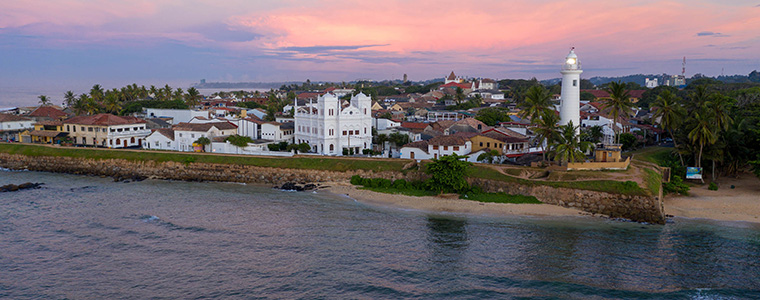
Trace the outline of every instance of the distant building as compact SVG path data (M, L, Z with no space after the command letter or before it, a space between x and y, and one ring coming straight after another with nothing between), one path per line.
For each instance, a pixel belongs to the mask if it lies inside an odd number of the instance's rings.
M645 85L646 87L652 89L650 88L655 88L659 86L657 77L650 80L651 79L647 78L645 80Z
M201 117L210 118L210 111L199 111L187 109L168 109L146 108L145 111L145 118L172 118L171 124L177 124L185 122L190 122L190 120L196 117Z
M110 114L98 114L91 116L78 116L63 121L63 130L69 133L69 136L74 144L113 148L142 147L144 139L152 132L147 127L147 121L129 116L117 116Z
M19 133L29 129L33 129L35 122L31 119L19 116L8 114L0 114L0 140L5 141L19 141Z

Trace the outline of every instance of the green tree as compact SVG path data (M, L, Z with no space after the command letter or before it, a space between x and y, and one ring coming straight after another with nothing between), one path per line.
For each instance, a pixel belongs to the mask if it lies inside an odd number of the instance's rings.
M673 131L681 126L686 113L685 109L680 105L679 100L676 95L669 90L663 90L657 97L652 105L656 110L653 115L653 119L659 119L659 123L663 129L667 131L672 138L682 166L684 164L683 155L678 151L678 145Z
M198 138L194 143L202 146L202 151L205 152L206 152L206 146L211 144L211 140L209 138L205 137L201 136L203 137Z
M576 133L579 129L579 127L573 125L572 120L566 125L560 126L557 138L551 146L551 152L555 160L561 165L571 162L577 162L584 161L586 157L585 153L592 148L592 143L584 141L580 141Z
M495 157L499 156L499 152L496 150L492 149L489 151L487 151L479 155L477 158L478 161L486 163L490 163L489 164L493 162Z
M524 100L517 105L520 110L519 115L522 118L530 118L531 123L537 122L539 118L548 111L552 111L551 95L543 86L537 85L529 88L525 94Z
M185 96L185 102L189 107L193 107L199 104L201 96L199 91L194 87L191 87L191 88L187 90L187 94Z
M630 99L630 95L625 83L619 82L621 81L615 82L614 81L609 84L607 91L611 96L603 101L603 105L606 109L610 109L613 119L613 123L621 122L620 121L620 115L622 114L627 117L629 112L633 106L633 104ZM619 143L619 139L617 126L613 124L613 128L616 134L616 143Z
M70 90L64 93L64 106L67 107L73 108L76 102L76 98L77 96Z
M248 144L253 142L253 140L251 137L238 135L232 135L228 137L224 140L235 146L240 150L240 148L244 148L248 146Z
M585 127L581 128L581 140L586 141L593 143L600 143L602 140L604 136L603 127L601 126L595 125L597 126Z
M49 98L45 95L40 95L38 96L39 100L39 103L43 106L45 106L49 104L50 102Z
M301 143L299 144L291 144L287 146L287 150L290 151L296 151L296 153L307 153L311 151L311 146L307 143Z
M454 96L454 99L457 105L460 104L461 104L465 97L463 89L461 87L457 87L456 90L456 92Z
M103 100L104 95L104 91L101 85L100 84L96 84L91 88L90 93L90 98L97 103L101 103Z
M701 162L703 150L705 145L716 143L718 137L715 130L712 117L708 111L703 110L694 114L694 118L696 122L696 126L689 132L688 137L694 144L699 146L699 150L698 155L695 161L697 167L701 167Z
M551 145L558 136L557 125L559 121L559 117L552 111L544 111L543 115L537 118L535 125L532 129L536 136L536 139L539 143L541 147L542 151L542 157L543 161L546 161L546 145Z
M501 122L511 121L509 117L505 108L495 107L489 107L479 110L475 118L489 126L494 126Z
M466 156L460 156L456 154L444 156L437 159L433 159L432 162L426 165L427 169L426 172L431 176L427 183L431 189L440 192L452 192L459 193L467 191L469 189L469 185L465 178L468 168L472 163L465 161Z

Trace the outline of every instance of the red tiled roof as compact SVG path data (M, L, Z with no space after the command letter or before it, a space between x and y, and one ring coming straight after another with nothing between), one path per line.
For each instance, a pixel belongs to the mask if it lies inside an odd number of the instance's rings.
M156 132L170 139L170 140L174 140L174 130L170 128L159 128L161 129L156 129L155 132Z
M457 135L448 135L438 136L433 138L428 141L428 144L432 145L445 146L461 146L466 144L469 139L463 135L455 134Z
M506 143L523 143L528 141L528 139L526 138L519 138L500 133L501 132L495 131L490 131L482 134L483 136L497 140Z
M428 149L428 142L426 141L416 141L418 142L414 142L406 144L402 147L410 147L422 149L422 150L427 151Z
M41 106L36 109L27 115L30 117L44 117L57 119L68 116L66 113L61 110L55 108L50 106Z
M146 121L135 117L129 116L118 116L106 113L89 116L81 116L73 117L64 121L64 123L68 124L89 125L99 125L104 126L121 125L134 124L147 123Z
M468 89L472 88L472 85L468 83L464 83L450 82L451 83L444 84L438 87L441 88L445 88L450 87L454 88L459 87L463 89Z
M0 114L0 122L5 122L24 121L31 121L31 119L15 115L7 114Z
M603 90L597 90L588 89L584 90L581 90L581 92L587 92L592 94L596 98L605 98L610 96L610 95L607 91Z
M188 131L205 132L209 131L213 126L220 130L236 129L237 126L229 122L211 122L209 123L180 123L174 126L174 131Z
M407 122L403 122L401 125L401 127L405 128L414 129L423 129L427 128L427 126L431 125L428 123L423 123Z

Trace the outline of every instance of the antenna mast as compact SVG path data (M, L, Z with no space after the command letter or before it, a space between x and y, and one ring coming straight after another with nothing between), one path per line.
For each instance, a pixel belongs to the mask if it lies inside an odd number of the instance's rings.
M684 55L682 65L682 76L686 77L685 76L685 72L686 62L686 58Z

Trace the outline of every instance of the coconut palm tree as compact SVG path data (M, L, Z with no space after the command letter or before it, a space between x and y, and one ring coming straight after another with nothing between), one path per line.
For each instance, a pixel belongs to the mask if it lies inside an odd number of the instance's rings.
M91 88L90 92L90 96L94 101L99 103L102 102L104 95L104 91L101 85L97 84L96 84Z
M545 112L552 110L551 96L548 91L543 86L537 85L529 88L524 96L524 100L517 105L520 110L519 115L522 119L527 117L531 119L531 123L535 124Z
M121 105L118 99L118 95L115 93L110 92L105 95L105 99L103 102L105 111L112 114L118 114L118 113L121 109Z
M45 106L49 104L50 103L50 99L45 95L40 95L38 96L39 100L39 103L43 106Z
M76 95L70 90L64 93L64 106L69 107L73 107L76 101Z
M657 98L651 106L657 108L653 115L655 119L659 118L661 127L669 133L676 149L678 149L678 145L675 137L673 133L674 129L678 128L682 122L686 114L685 109L680 104L679 98L669 90L664 90ZM681 153L677 151L682 166L685 164Z
M535 126L531 130L536 134L536 138L539 142L541 146L542 152L542 157L543 161L546 161L546 145L552 144L557 137L557 124L559 121L559 117L552 111L545 111L542 115L536 119Z
M195 87L192 87L187 90L185 101L188 106L192 108L193 107L199 104L200 97L200 93L199 92Z
M619 143L619 136L616 123L620 121L620 114L627 116L633 105L630 99L630 95L625 83L612 81L606 90L610 94L609 98L602 101L603 105L605 109L610 109L613 119L613 129L616 134L616 139L615 143Z
M713 144L717 141L718 136L713 119L709 110L703 109L700 111L694 113L694 118L696 122L696 126L689 132L688 137L692 142L699 146L699 151L696 160L696 167L701 167L701 162L704 145Z
M560 126L556 141L551 147L551 152L557 162L561 165L564 163L584 161L586 157L586 152L590 150L593 146L591 142L581 141L576 133L579 129L579 126L574 126L571 120L567 125Z

